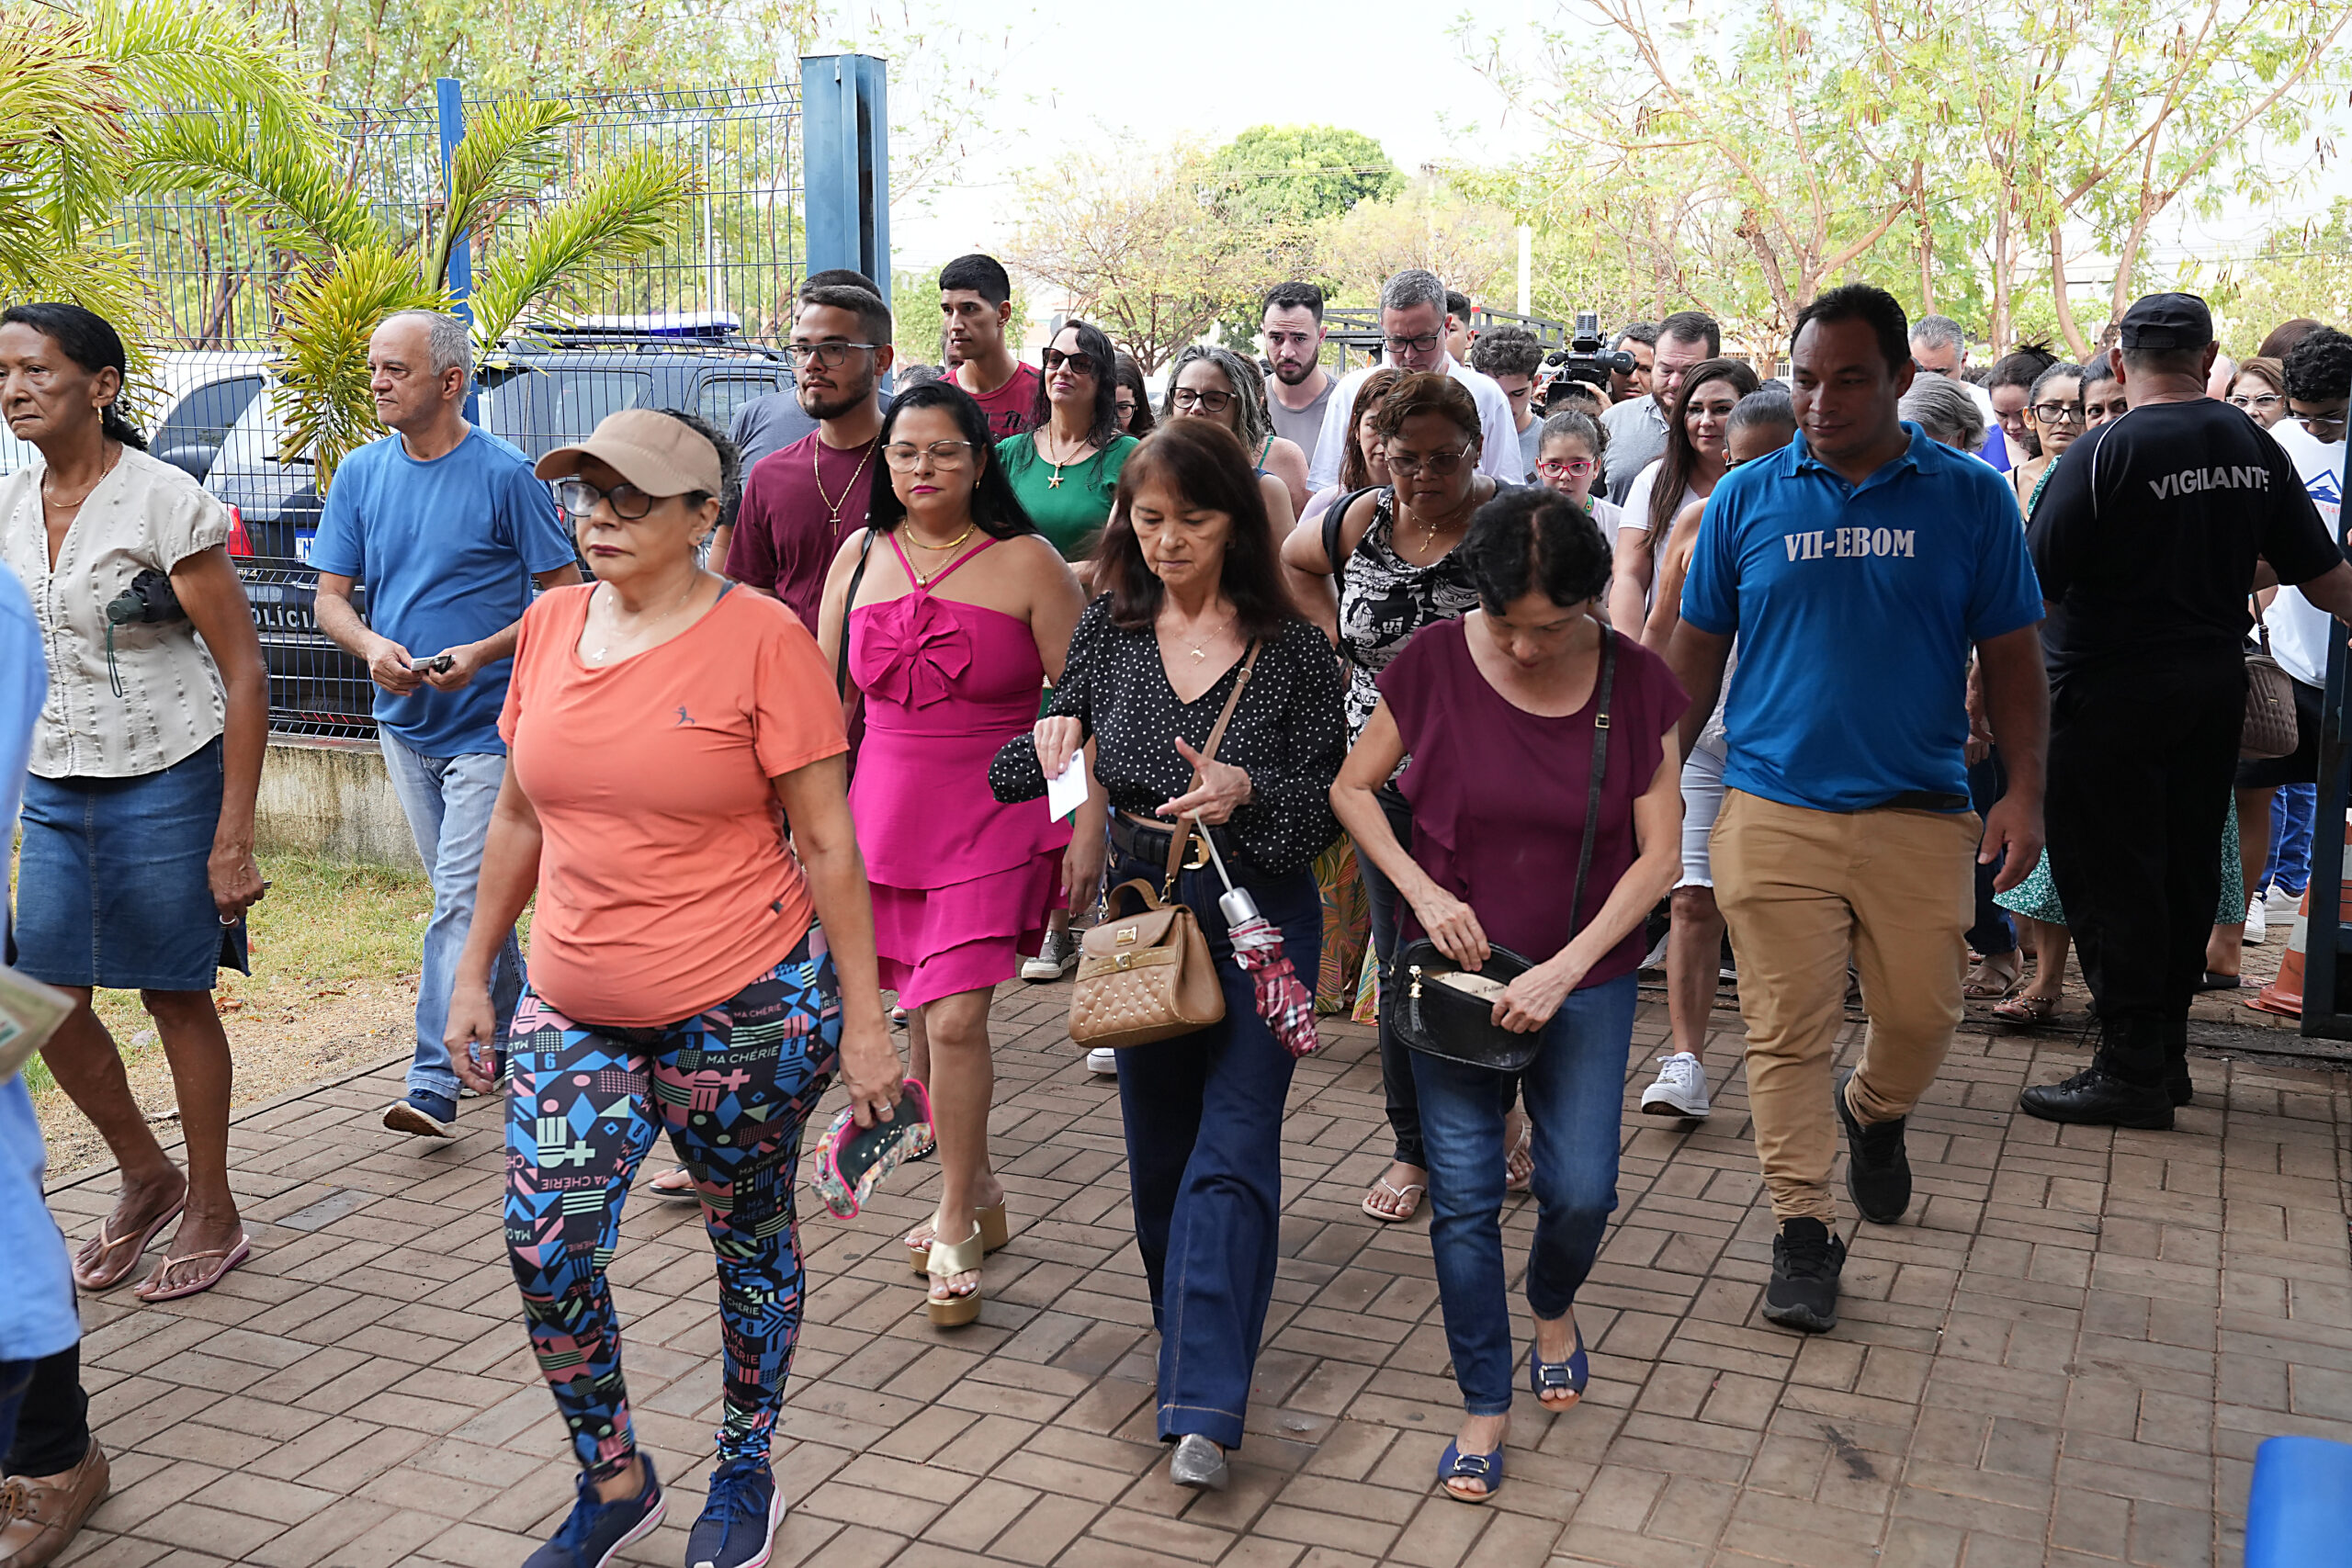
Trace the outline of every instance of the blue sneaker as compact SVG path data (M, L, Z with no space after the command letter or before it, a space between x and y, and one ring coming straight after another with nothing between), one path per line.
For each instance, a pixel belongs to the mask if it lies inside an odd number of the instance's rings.
M387 1129L436 1138L455 1137L458 1107L455 1100L432 1091L419 1089L411 1090L402 1100L395 1102L384 1114L383 1124Z
M598 1501L592 1480L583 1472L576 1482L578 1495L573 1510L557 1534L526 1561L523 1568L605 1568L614 1562L621 1548L651 1533L662 1521L667 1506L650 1456L639 1450L645 1475L644 1488L637 1497L609 1504Z
M707 1505L690 1534L685 1557L687 1568L759 1568L770 1561L774 1538L787 1506L767 1464L745 1461L721 1467L712 1474Z

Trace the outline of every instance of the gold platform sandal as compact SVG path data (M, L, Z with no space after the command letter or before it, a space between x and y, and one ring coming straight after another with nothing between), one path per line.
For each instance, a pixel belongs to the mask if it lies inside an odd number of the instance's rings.
M976 1224L973 1233L963 1242L951 1245L935 1240L928 1253L926 1274L933 1279L944 1280L958 1273L976 1272L981 1269L985 1249L983 1227ZM926 1293L926 1314L933 1325L958 1326L970 1324L979 1316L983 1299L981 1288L976 1284L969 1292L943 1298Z
M994 1206L976 1208L975 1212L984 1252L992 1253L1003 1247L1009 1240L1009 1221L1006 1204L1000 1202ZM930 1271L928 1258L933 1243L918 1245L909 1240L905 1248L913 1273L919 1277L927 1277Z

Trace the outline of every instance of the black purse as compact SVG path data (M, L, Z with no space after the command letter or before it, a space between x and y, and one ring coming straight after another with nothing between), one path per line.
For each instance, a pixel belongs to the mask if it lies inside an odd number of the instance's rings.
M1533 961L1495 943L1485 966L1468 973L1424 936L1406 945L1397 954L1394 968L1407 979L1395 1028L1408 1049L1453 1064L1501 1073L1523 1072L1536 1058L1543 1032L1515 1032L1493 1022L1493 1008L1504 986L1534 966ZM1586 892L1605 775L1615 658L1613 631L1603 624L1588 805L1572 896L1569 928L1574 932Z

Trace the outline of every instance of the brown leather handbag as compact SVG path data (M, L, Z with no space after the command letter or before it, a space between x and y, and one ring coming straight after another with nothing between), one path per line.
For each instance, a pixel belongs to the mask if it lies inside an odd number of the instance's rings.
M1111 890L1105 908L1116 906L1121 894L1133 889L1144 906L1136 914L1109 917L1088 931L1082 941L1068 1025L1073 1040L1090 1047L1125 1048L1148 1044L1209 1027L1225 1018L1224 991L1197 917L1173 895L1196 824L1187 818L1172 831L1165 880L1157 893L1145 878L1132 878ZM1248 651L1234 687L1202 750L1204 761L1213 761L1254 668L1259 650L1254 643ZM1191 787L1198 787L1202 774L1195 771Z
M2270 760L2290 756L2298 750L2300 735L2291 679L2271 655L2267 628L2257 617L2260 633L2260 653L2247 652L2245 660L2247 677L2247 694L2240 743L2240 757L2251 760Z

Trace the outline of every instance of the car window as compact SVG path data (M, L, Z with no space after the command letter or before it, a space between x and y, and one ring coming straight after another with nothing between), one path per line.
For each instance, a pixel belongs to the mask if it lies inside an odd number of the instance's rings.
M214 474L260 473L279 461L279 447L283 432L278 405L281 393L273 390L252 398L230 429L212 465ZM291 460L305 468L312 466L312 459L306 455Z
M160 456L187 446L218 448L243 412L263 388L263 378L258 375L226 378L196 388L179 401L153 436L150 447Z
M482 423L493 434L513 444L535 459L558 446L586 437L610 413L650 402L654 378L645 372L597 369L542 369L521 367L505 374L486 388L481 400Z
M760 376L713 375L705 378L697 393L695 408L700 416L723 432L730 428L736 411L750 400L780 390L780 381L773 375Z

